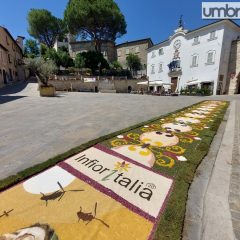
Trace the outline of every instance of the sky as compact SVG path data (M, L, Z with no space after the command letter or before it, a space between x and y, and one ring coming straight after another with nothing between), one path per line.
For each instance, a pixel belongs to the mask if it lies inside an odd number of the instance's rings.
M120 43L150 37L155 44L168 38L178 26L178 22L180 15L183 15L184 24L186 29L191 30L203 26L212 22L209 20L201 20L201 0L115 0L118 4L125 17L127 24L127 33L115 42ZM29 38L30 37L27 31L28 27L27 19L27 15L30 9L33 8L41 9L42 8L47 9L52 12L52 14L62 19L68 0L1 0L0 13L0 25L6 27L15 38L19 35ZM240 24L240 20L239 19L236 23ZM219 1L226 2L223 0L218 0ZM231 1L235 3L239 1Z

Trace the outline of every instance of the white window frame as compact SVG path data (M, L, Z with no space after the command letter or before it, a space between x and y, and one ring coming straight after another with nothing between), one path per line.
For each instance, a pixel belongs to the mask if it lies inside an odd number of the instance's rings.
M135 53L139 53L140 51L140 50L139 46L136 46L135 51Z
M119 50L117 51L118 57L121 57L121 50Z
M215 64L215 59L216 51L214 50L210 50L207 52L206 61L206 65L210 65ZM212 61L209 61L209 54L212 54Z
M198 67L198 65L199 55L197 54L193 54L191 60L191 67ZM194 61L195 58L195 63Z
M151 74L155 74L155 64L152 64L151 67Z
M193 45L201 44L200 43L199 39L200 37L199 36L195 36L193 40Z
M159 68L158 72L160 73L163 72L163 63L159 63Z
M211 41L217 39L217 35L216 32L217 34L216 30L212 31L210 33L209 39L207 40Z
M153 58L157 55L155 55L155 51L152 51L152 53L151 57Z
M125 53L127 56L130 52L129 48L126 48Z
M158 55L163 55L164 53L163 48L160 48L158 52L160 54Z

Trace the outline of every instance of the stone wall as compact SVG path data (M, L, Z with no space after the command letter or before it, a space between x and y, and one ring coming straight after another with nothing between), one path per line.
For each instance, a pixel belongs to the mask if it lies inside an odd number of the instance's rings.
M139 91L142 89L147 92L147 85L140 85L136 83L141 82L145 80L127 79L112 79L102 78L99 80L94 81L96 82L84 82L84 80L83 79L70 77L68 78L64 77L56 77L56 78L49 81L50 84L54 85L57 91L75 91L86 92L84 91L94 92L98 91L103 92L127 93L131 91Z
M70 42L69 45L69 53L72 58L75 59L75 58L78 53L90 51L95 51L95 49L94 42L90 41L80 41L78 42ZM112 62L116 60L117 59L115 46L114 42L108 41L104 42L103 42L101 47L101 51L104 57L107 61Z
M238 40L236 40L232 42L232 43L229 61L228 71L228 75L227 84L228 94L231 95L239 93L240 71L240 41Z
M142 66L142 70L140 71L138 71L138 75L145 75L148 73L146 72L147 66L147 51L146 51L151 45L150 39L145 41L136 41L123 43L116 46L117 50L117 58L120 63L123 67L123 68L127 68L127 66L126 57L131 53L136 55L140 58Z

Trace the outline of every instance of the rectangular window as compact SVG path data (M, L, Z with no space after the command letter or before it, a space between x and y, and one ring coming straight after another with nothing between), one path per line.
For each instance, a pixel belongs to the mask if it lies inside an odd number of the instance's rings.
M12 62L10 54L8 54L8 60L10 64Z
M208 52L207 59L207 64L213 64L214 62L214 52Z
M138 45L135 50L135 53L139 53L140 52L139 47Z
M118 57L121 57L121 50L118 50Z
M163 48L160 48L159 51L159 55L163 55L164 51L163 53Z
M161 62L159 65L159 72L162 72L163 70L163 64Z
M155 57L155 51L152 51L152 58Z
M129 49L127 48L125 53L128 54L129 54Z
M192 58L192 67L197 67L198 63L197 65L197 55L194 55Z
M151 74L154 74L155 72L155 65L151 65Z
M212 40L216 39L216 31L212 31L210 34L210 39L208 40Z
M199 40L199 36L195 36L197 37L194 37L194 40L193 45L196 45L200 43Z

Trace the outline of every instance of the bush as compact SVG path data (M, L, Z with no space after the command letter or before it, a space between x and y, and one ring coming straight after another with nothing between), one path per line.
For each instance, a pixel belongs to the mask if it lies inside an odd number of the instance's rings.
M207 96L212 95L212 90L208 88L205 88L195 87L193 88L181 88L180 93L182 95L188 95L193 96L197 95L198 96Z

